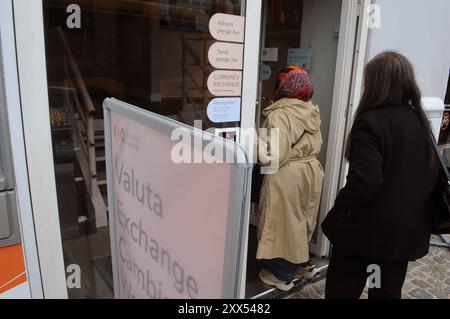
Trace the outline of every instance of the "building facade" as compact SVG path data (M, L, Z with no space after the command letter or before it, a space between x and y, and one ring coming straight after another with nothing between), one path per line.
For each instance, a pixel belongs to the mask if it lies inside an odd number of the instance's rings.
M201 123L203 129L251 148L241 132L259 127L263 121L262 110L272 102L277 69L287 65L298 65L308 70L314 83L316 93L313 100L321 109L324 144L320 158L326 173L318 224L324 219L345 179L346 163L343 159L344 144L361 94L364 65L369 59L384 50L396 50L407 55L414 64L424 96L445 99L449 79L450 61L448 32L450 25L445 15L450 8L447 0L435 0L432 5L424 0L302 0L164 0L158 1L114 0L6 0L0 2L0 64L2 143L2 172L6 174L1 217L7 227L0 228L0 297L43 298L113 298L108 208L103 100L112 97L189 125ZM246 253L243 259L239 297L253 297L263 292L257 281L254 253L256 242L256 207L248 197L248 224L242 238ZM318 257L326 257L331 247L318 228L310 245L310 252ZM67 289L67 279L75 270L74 265L82 268L82 289ZM214 113L213 100L227 104L227 112ZM212 73L217 81L210 83Z

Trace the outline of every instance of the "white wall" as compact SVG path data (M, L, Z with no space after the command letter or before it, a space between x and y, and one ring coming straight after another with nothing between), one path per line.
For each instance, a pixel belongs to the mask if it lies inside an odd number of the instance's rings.
M424 96L432 96L444 99L449 75L450 63L450 0L433 0L429 1L419 0L376 0L381 9L381 28L373 31L370 38L369 59L386 50L394 50L406 55L412 62L416 70L418 81Z
M326 146L328 142L328 138L330 125L336 65L337 60L338 42L339 38L335 36L335 26L340 23L342 1L332 0L304 0L301 43L300 48L311 48L311 68L310 73L315 89L315 94L312 101L319 106L321 111L322 129L324 144L320 157L321 162L325 165L326 153Z

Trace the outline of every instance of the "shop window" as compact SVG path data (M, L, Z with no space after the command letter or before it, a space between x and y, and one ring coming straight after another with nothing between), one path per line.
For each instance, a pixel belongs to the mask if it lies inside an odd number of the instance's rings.
M202 121L204 129L238 127L240 123L223 123L219 126L208 119L206 110L211 97L205 81L213 70L208 61L207 52L213 41L209 33L209 19L216 13L243 15L243 1L238 0L43 0L48 85L57 189L62 237L66 264L77 264L82 267L83 277L82 290L69 290L70 298L99 298L112 297L112 275L107 214L107 197L105 163L105 148L102 105L105 98L112 97L191 125L198 120ZM68 13L68 7L76 4L79 8L79 26L68 25L68 17L76 12Z

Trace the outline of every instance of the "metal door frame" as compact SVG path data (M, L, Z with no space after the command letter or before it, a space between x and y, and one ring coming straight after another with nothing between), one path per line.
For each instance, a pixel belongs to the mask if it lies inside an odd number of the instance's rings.
M11 130L17 130L12 137L23 141L23 145L14 145L23 154L13 159L17 174L27 174L27 185L21 185L28 189L28 193L18 194L21 213L22 231L24 239L27 266L32 287L32 298L67 299L67 290L56 191L56 186L50 126L49 106L46 69L45 46L43 16L43 5L41 0L24 1L20 0L3 1L7 11L7 18L9 22L9 36L14 37L14 55L6 65L15 69L16 76L9 79L15 108L9 108L18 112L17 117L21 117L22 130L11 123ZM18 189L21 178L26 176L16 175Z
M0 55L0 75L2 78L2 86L0 90L3 90L4 100L6 108L6 120L8 121L9 135L12 142L10 146L12 162L11 168L14 178L17 201L17 207L19 218L20 230L27 277L27 287L30 293L26 295L17 296L21 298L30 298L40 299L44 297L42 281L34 223L27 162L25 147L23 121L21 110L21 103L18 68L17 63L15 29L13 7L13 1L0 1L0 47L2 52Z

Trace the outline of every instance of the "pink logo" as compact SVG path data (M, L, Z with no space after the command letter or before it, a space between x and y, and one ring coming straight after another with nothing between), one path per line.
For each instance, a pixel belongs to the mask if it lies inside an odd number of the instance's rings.
M119 143L124 144L125 144L126 138L126 132L123 128L119 127L116 125L114 125L113 134L114 137Z

